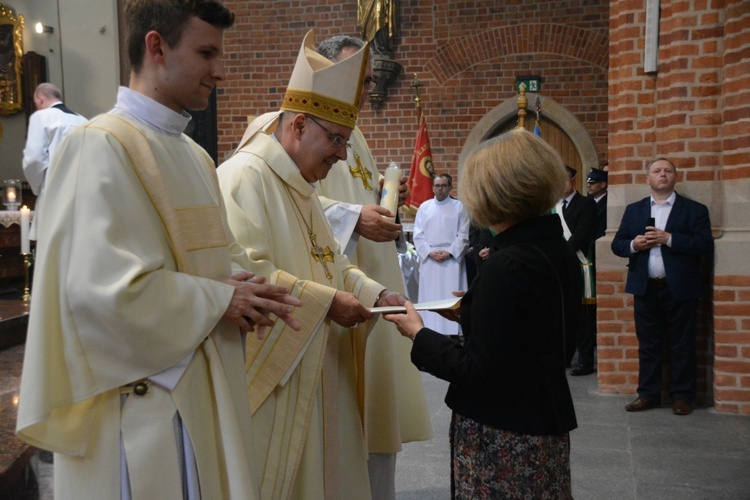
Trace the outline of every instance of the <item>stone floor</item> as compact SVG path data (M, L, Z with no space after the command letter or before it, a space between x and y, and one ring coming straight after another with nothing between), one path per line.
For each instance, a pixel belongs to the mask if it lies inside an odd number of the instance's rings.
M579 426L571 435L571 467L574 498L580 500L619 499L750 499L750 417L720 414L709 408L698 408L690 416L674 416L668 406L639 413L628 413L623 408L635 396L599 394L595 375L569 378ZM406 444L398 460L396 485L398 500L438 500L450 498L448 429L452 412L442 403L448 384L425 373L423 379L435 434L432 441Z
M571 434L571 464L574 498L579 500L682 499L750 499L750 417L719 414L709 408L699 408L691 415L683 417L673 416L669 406L640 413L627 413L623 406L634 397L623 395L602 395L597 392L596 375L569 378L579 424ZM448 429L451 411L442 403L448 384L425 373L423 379L435 435L431 441L406 444L399 457L396 483L398 500L438 500L450 498ZM29 488L17 496L17 500L52 499L50 455L37 453L32 462Z

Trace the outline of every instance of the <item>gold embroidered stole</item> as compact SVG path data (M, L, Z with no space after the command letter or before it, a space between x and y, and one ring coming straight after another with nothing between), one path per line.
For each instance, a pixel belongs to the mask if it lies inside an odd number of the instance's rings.
M339 329L328 320L330 332L326 343L322 369L322 402L324 410L323 429L324 434L323 439L325 450L325 476L324 480L326 496L330 498L338 498L339 469L338 465L339 449L339 402L338 398L339 362ZM295 212L300 233L305 234L309 250L307 254L313 279L316 283L329 284L337 289L341 274L333 257L329 262L320 258L321 250L316 251L315 244L327 254L332 255L335 243L322 213L315 204L312 197L304 197L285 184L291 204L298 208ZM315 235L313 242L307 233L309 229ZM306 221L303 214L310 214L310 220Z
M295 332L282 321L278 321L262 341L249 334L246 346L246 376L254 423L261 426L263 432L254 432L257 448L266 451L266 455L260 457L261 473L261 498L288 498L293 487L310 427L311 413L316 405L329 326L324 319L322 324L315 332L309 333L310 325L318 325L320 311L326 311L333 296L320 292L316 283L300 281L282 270L275 274L274 283L289 288L290 294L303 300L303 307L295 309L294 316L302 325L302 332ZM272 421L268 422L266 413L270 413Z
M277 284L289 288L292 295L301 299L304 306L295 309L293 315L303 328L297 333L281 321L277 321L262 341L250 335L246 346L246 373L251 409L255 422L263 431L255 434L258 449L266 451L260 460L262 464L261 494L262 498L288 498L292 493L309 432L313 412L320 396L324 407L323 430L326 478L322 478L325 483L326 496L333 498L339 480L337 463L339 434L338 413L338 343L337 330L325 316L338 287L341 274L335 261L324 262L333 278L330 282L321 263L310 250L311 245L307 228L309 224L320 247L334 253L334 244L328 228L312 198L302 196L285 185L290 199L287 205L295 214L297 225L288 228L293 234L296 230L301 237L290 239L304 242L309 269L309 280L301 280L282 270L275 272L271 278ZM306 225L300 213L311 215ZM292 195L299 206L298 211L293 207Z
M178 271L193 275L187 256L190 251L201 248L228 245L227 237L221 216L220 205L214 205L176 209L160 171L148 141L137 128L124 119L108 114L97 117L89 126L105 130L112 134L121 144L129 158L134 170L164 225L172 252L175 259ZM218 193L218 181L215 171L211 165L206 165Z

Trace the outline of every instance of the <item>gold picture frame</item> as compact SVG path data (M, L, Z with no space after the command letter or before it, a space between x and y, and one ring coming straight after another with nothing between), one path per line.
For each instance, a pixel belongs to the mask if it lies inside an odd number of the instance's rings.
M25 23L23 14L16 17L12 9L0 3L0 115L9 115L19 112L23 109L22 80L23 34Z

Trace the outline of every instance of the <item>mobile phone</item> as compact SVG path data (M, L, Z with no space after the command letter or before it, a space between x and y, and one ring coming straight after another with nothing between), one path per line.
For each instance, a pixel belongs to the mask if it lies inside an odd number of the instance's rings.
M655 218L653 217L649 217L646 224L647 228L649 226L655 227Z

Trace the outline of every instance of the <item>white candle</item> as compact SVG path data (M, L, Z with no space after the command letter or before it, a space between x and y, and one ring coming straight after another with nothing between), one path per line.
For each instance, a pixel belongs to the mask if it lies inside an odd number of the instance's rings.
M16 201L16 193L15 188L11 187L7 189L7 199L8 203L15 203Z
M402 173L398 163L392 161L386 169L384 175L384 183L381 198L380 206L388 209L390 212L395 214L398 208L399 194L399 186ZM392 217L388 217L388 220L395 221L395 215Z
M30 222L30 209L24 205L21 209L21 253L30 253L30 243L29 234L30 228L29 224Z

